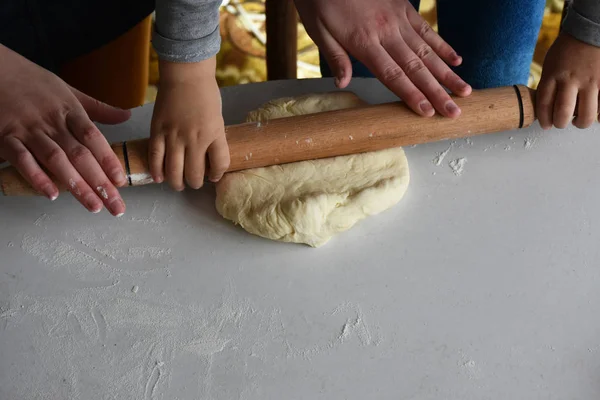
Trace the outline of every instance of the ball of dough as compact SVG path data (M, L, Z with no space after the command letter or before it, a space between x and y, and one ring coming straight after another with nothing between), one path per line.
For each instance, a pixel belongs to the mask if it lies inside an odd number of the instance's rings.
M239 225L252 234L279 241L309 244L312 248L321 246L337 233L350 229L354 224L368 216L377 214L393 206L402 198L409 184L409 172L407 159L401 147L380 151L259 168L226 174L216 187L216 207L221 216ZM274 100L249 114L248 121L262 121L289 116L313 113L353 107L364 104L357 96L349 92L334 92Z

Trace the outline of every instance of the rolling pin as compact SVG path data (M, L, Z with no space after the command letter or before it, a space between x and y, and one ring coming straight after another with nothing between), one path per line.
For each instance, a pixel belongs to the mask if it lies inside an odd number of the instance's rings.
M534 100L534 91L524 86L516 86L477 90L466 98L452 97L463 112L459 118L451 119L437 115L427 118L418 115L401 102L387 103L278 119L260 123L255 122L232 125L225 128L230 151L231 161L228 172L287 163L374 151L388 148L406 146L517 129L529 126L535 121ZM148 166L148 138L116 143L110 145L122 163L130 187L153 183ZM5 196L38 195L13 166L0 169L0 189ZM67 189L63 186L57 185L61 191Z

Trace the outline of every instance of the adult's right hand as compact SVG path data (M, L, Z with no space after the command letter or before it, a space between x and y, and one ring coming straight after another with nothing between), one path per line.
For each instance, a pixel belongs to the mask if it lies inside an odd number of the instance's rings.
M435 114L434 108L441 114L448 117L457 117L461 111L441 85L460 96L468 96L472 88L450 69L448 65L459 66L463 59L434 31L407 0L371 0L367 3L363 0L295 0L296 6L307 31L325 57L336 78L336 85L342 89L349 84L352 74L352 67L348 53L363 63L384 84L404 101L417 113L424 116L431 116Z
M91 120L107 124L115 124L123 122L129 118L131 112L114 108L98 101L74 89L52 73L38 66L4 46L0 46L0 158L5 159L17 169L32 187L52 200L59 196L58 189L43 168L69 189L73 196L91 212L99 212L104 204L114 216L122 215L125 211L125 205L115 186L122 186L127 182L120 163L107 141Z

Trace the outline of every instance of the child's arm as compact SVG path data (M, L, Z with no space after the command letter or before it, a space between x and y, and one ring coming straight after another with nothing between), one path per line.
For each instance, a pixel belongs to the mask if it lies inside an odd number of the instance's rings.
M150 170L155 181L160 182L166 179L175 190L183 190L186 182L191 188L199 188L204 184L205 169L211 181L218 181L229 166L229 151L225 137L220 94L215 75L216 62L215 57L220 48L219 15L220 0L156 0L156 22L153 34L153 44L160 59L159 66L160 78L158 94L153 115L149 153Z
M554 125L559 128L565 128L576 113L577 115L572 124L580 128L587 128L598 119L598 99L600 84L600 0L574 0L564 21L561 33L550 49L544 62L542 76L537 93L537 115L541 125L544 129L548 129Z

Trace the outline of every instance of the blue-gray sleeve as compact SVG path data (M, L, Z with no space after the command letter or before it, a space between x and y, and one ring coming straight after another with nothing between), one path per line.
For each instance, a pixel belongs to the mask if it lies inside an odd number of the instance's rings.
M574 0L569 8L562 26L563 31L567 32L576 38L584 42L595 46L600 47L600 0Z
M219 27L219 10L222 0L156 0L155 28L152 39L153 45L160 59L175 62L198 62L211 58L219 51L221 42Z

